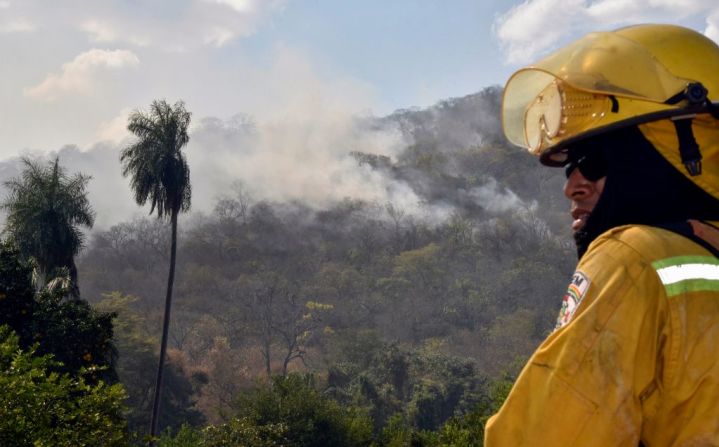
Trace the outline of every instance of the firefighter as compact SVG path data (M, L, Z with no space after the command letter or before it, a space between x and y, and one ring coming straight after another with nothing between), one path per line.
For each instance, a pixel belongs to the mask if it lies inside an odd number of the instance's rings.
M555 329L533 354L517 379L504 405L486 424L485 446L719 446L719 185L719 67L719 46L698 32L672 25L639 25L608 32L592 33L513 75L505 87L502 109L504 131L509 140L537 155L543 165L566 168L565 194L569 197L579 261L562 303Z

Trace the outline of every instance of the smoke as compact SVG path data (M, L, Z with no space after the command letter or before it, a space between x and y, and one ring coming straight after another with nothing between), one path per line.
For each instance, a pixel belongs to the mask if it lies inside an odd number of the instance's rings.
M20 156L39 161L44 160L48 161L58 157L61 165L69 175L80 172L92 177L88 185L88 199L96 214L95 227L99 229L105 229L114 224L133 218L143 212L133 201L127 179L123 179L120 169L119 156L120 147L112 144L103 143L93 146L90 150L82 151L76 146L66 146L56 151L48 152L26 151ZM23 167L19 157L0 162L0 200L5 200L7 196L6 181L19 176ZM2 211L0 215L0 223L4 222L6 212Z
M442 175L418 169L414 158L417 150L446 157L451 161L458 151L500 139L496 105L501 91L495 87L464 98L445 100L425 110L403 110L381 118L359 113L357 107L349 107L352 97L337 102L332 89L311 89L312 83L305 79L303 91L290 97L285 107L265 110L262 117L240 113L225 119L214 117L196 119L190 129L190 142L185 150L190 167L193 191L192 212L210 214L219 198L232 194L234 183L241 180L256 201L263 200L276 203L298 202L317 210L326 209L346 199L359 200L383 207L387 204L409 216L431 223L440 224L459 209L477 207L493 214L528 208L527 204L509 189L490 177L480 185L461 185L461 161L447 162L441 167ZM100 230L149 212L149 207L139 208L134 202L128 179L121 176L120 151L131 141L117 123L107 123L107 134L113 137L84 150L71 144L49 154L25 153L32 158L58 156L68 173L80 172L92 176L89 186L89 199L96 212L96 229ZM19 158L0 163L0 182L19 174ZM359 162L356 154L365 154L382 159L385 165Z
M407 186L366 165L360 166L350 153L354 151L367 152L378 152L389 155L396 154L405 143L397 129L386 128L369 131L363 129L360 121L349 115L334 114L299 120L295 119L260 123L241 115L228 120L206 119L193 131L188 151L188 159L192 168L194 201L204 208L219 193L226 192L233 181L240 179L252 190L258 199L280 202L301 201L321 209L345 198L382 202L391 201L409 209L417 209L420 200Z
M482 205L487 211L494 213L500 213L524 210L530 210L536 207L536 203L529 204L522 200L512 191L506 188L501 187L495 179L491 178L487 183L481 186L472 188L467 191L462 191L473 201Z
M191 171L193 211L210 213L217 199L230 191L233 182L240 180L252 191L255 199L277 202L301 201L315 208L322 208L346 198L382 203L391 202L410 210L419 210L420 199L408 186L366 166L359 166L350 151L371 151L392 154L402 146L402 139L398 131L386 128L365 133L358 121L348 116L314 122L279 121L268 123L256 123L247 115L238 115L229 119L204 118L192 130L186 152ZM96 144L84 152L76 146L67 146L47 154L26 152L24 156L34 159L58 157L68 173L82 172L93 177L88 186L90 201L96 212L96 228L101 229L150 211L148 207L141 209L134 203L128 179L122 177L119 157L124 143L108 142ZM0 182L19 176L21 162L17 158L0 162ZM5 197L4 186L0 194Z
M484 144L504 141L499 115L501 92L501 88L495 86L486 88L480 92L463 97L443 100L426 109L410 110L399 110L384 118L383 122L398 125L404 137L410 144L431 145L437 150L444 153L451 153L473 146L480 146Z

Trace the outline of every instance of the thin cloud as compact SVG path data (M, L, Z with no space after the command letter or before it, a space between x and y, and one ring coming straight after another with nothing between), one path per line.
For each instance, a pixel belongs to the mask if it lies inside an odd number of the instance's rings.
M674 23L702 15L708 16L705 34L717 42L717 30L719 7L704 0L637 0L633 1L621 0L527 0L498 17L494 23L494 32L499 41L506 62L510 64L524 64L529 63L570 37L598 29L608 29L634 23L659 22Z
M120 3L109 4L99 3L77 12L80 17L85 17L79 26L92 42L112 42L160 48L167 51L182 52L201 46L210 46L221 47L239 38L252 35L268 17L283 8L286 0L192 0L184 2L177 2L150 0L140 0L141 5L134 5L130 8ZM166 20L165 15L159 12L170 8L173 12L173 20Z
M121 111L119 115L112 119L100 123L96 132L95 137L98 142L109 142L119 144L131 136L127 128L128 118L132 110L130 108L126 108Z
M707 25L705 31L705 35L710 38L716 42L719 42L719 8L716 9L706 20Z
M108 23L97 20L88 20L81 24L81 29L87 33L92 41L97 42L112 42L117 39L118 35L113 27Z
M554 45L559 39L570 31L575 20L584 13L584 0L529 0L514 7L505 14L497 18L494 24L494 29L504 52L505 58L508 63L522 63L532 60L537 54Z
M235 11L241 13L251 13L257 9L259 2L251 0L204 0L205 2L210 3L224 4L230 7Z
M24 18L17 18L4 21L0 22L0 34L22 33L35 31L36 25L30 21Z
M105 70L114 70L137 66L140 61L135 54L127 50L106 50L94 49L80 54L72 61L63 65L60 74L50 74L38 85L25 89L24 94L28 97L39 100L53 101L64 95L82 93L86 93L92 90L95 76Z
M587 14L598 22L604 24L620 24L644 22L670 22L683 19L690 16L701 13L716 7L709 7L706 1L700 0L645 0L637 1L615 0L603 0L594 2L587 6Z
M0 34L26 33L35 31L37 28L37 24L28 18L29 16L17 3L13 5L10 1L0 0L0 10L2 13L0 16Z
M90 41L97 43L111 43L121 41L140 47L145 47L149 45L149 41L141 37L128 32L119 32L116 26L109 22L95 19L88 19L80 25L81 30L87 34Z

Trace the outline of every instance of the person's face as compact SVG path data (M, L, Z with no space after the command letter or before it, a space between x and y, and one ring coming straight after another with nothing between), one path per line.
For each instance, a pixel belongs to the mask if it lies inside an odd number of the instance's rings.
M584 227L588 218L599 200L605 184L606 176L595 181L591 181L584 177L580 169L573 169L564 186L564 194L571 201L570 212L573 219L572 228L573 233L575 233Z

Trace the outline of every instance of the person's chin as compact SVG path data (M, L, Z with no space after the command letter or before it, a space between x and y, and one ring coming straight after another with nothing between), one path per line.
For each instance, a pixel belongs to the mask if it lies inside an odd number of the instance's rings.
M583 226L577 230L573 232L573 237L577 249L578 257L581 258L591 242L591 235L585 230L585 226Z

